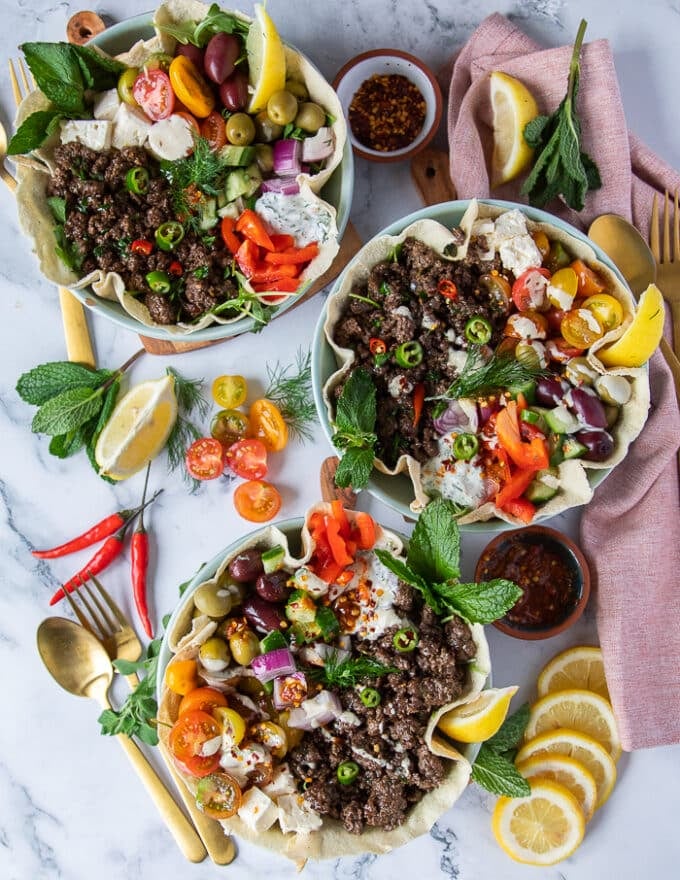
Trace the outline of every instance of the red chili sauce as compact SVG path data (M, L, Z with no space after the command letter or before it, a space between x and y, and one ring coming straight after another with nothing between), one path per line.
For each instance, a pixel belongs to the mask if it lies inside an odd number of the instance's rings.
M545 629L560 623L571 613L579 598L581 577L577 562L565 546L544 537L520 534L509 538L490 551L485 551L480 560L480 580L490 580L494 578L505 578L514 582L523 590L523 595L503 619L511 625L526 629Z

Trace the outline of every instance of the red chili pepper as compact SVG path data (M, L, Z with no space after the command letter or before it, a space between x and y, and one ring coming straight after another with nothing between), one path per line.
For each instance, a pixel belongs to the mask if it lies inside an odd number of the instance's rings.
M181 277L184 272L182 264L178 261L174 260L176 261L171 262L168 268L168 273L176 277Z
M386 343L382 339L374 337L369 338L369 349L372 355L383 354L386 352Z
M454 301L458 296L458 290L456 284L452 281L448 279L442 279L438 285L438 292L443 296Z
M133 595L140 620L148 637L153 638L152 626L149 617L146 589L147 585L146 577L147 573L149 541L147 532L144 526L142 509L140 513L138 524L132 536L131 543L131 566ZM150 462L146 474L142 502L145 500L150 468Z
M132 242L130 246L132 253L148 256L153 252L153 243L144 239L139 239Z
M58 558L83 549L111 535L135 517L141 510L141 506L134 509L128 509L122 510L105 518L80 535L63 544L47 550L33 550L31 554L38 558L45 559Z
M414 427L418 425L421 417L425 396L425 387L424 383L416 383L413 394L413 411L414 409L413 423Z

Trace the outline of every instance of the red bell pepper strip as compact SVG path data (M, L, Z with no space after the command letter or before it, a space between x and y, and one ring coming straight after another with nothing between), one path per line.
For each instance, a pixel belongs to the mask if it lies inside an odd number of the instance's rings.
M141 506L134 509L127 509L119 511L105 518L80 535L56 547L45 550L33 550L31 554L40 559L47 559L58 558L83 549L111 535L131 520L141 512Z
M510 514L516 517L526 524L532 521L536 511L536 506L528 499L521 497L506 502L501 509Z
M344 568L354 561L347 551L345 541L340 533L340 524L334 517L329 516L325 517L326 534L334 562Z
M507 503L515 500L521 496L532 481L536 472L534 469L516 471L506 482L496 495L495 502L496 506L501 509L505 509Z
M417 426L421 418L425 395L425 387L424 383L416 383L413 394L413 409L414 413L413 420L413 425Z
M527 442L523 441L521 436L518 418L518 409L515 401L509 401L506 407L497 412L495 427L498 440L500 444L506 451L516 466L522 469L540 470L549 466L549 456L546 440L536 436Z
M291 264L276 266L271 266L264 263L258 263L250 276L250 280L254 283L266 283L280 280L286 278L293 278L297 277L299 269L296 265Z
M147 574L149 550L149 540L147 531L143 525L143 507L139 516L139 520L131 539L131 574L133 595L138 615L147 636L152 639L153 633L148 611L147 592ZM150 462L147 467L142 500L143 505L145 500L150 469Z
M266 283L253 283L253 290L258 293L279 292L295 293L298 289L301 283L299 278L295 277L293 278L282 278Z
M241 245L241 242L234 232L236 221L230 217L224 217L221 222L221 233L223 241L226 246L235 256Z
M357 535L356 534L357 544L360 549L367 550L372 549L375 544L376 538L376 527L375 522L369 514L364 512L357 512L354 516Z
M273 233L269 236L274 247L277 252L286 250L295 247L295 240L292 235L280 233Z
M245 209L239 217L236 223L235 229L248 239L269 251L274 251L275 247L265 227L263 220L251 209Z
M266 254L264 258L265 262L277 265L286 264L299 264L309 262L317 256L319 251L318 244L315 242L301 248L291 248L281 252L271 252Z
M337 499L331 501L332 514L340 526L339 533L346 542L350 537L350 524L341 501Z
M235 254L236 261L242 271L247 278L250 278L256 270L260 255L260 250L257 244L249 239L245 239L241 244Z

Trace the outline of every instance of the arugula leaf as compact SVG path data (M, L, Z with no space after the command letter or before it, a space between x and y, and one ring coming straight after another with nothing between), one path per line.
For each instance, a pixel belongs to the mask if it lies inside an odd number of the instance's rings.
M20 397L27 403L39 406L43 404L52 397L64 391L75 388L87 388L94 389L98 387L112 375L111 371L105 370L93 370L76 363L65 361L58 361L40 365L21 375L16 385L16 390Z
M487 582L462 584L449 582L434 585L433 590L442 598L452 611L472 623L488 624L502 617L521 598L522 590L516 584L508 580L497 578Z
M511 797L524 797L530 795L531 791L529 783L509 760L483 743L472 767L472 779L486 789L495 794Z
M94 416L98 415L103 405L103 398L100 391L84 387L68 389L51 398L43 404L33 418L32 427L32 432L53 435L65 434L78 428Z
M201 48L206 45L210 38L217 33L222 32L239 34L243 36L247 35L250 27L249 23L223 10L216 4L212 4L205 18L199 22L166 23L157 25L158 29L168 34L184 45L191 43Z
M460 533L455 521L457 511L451 502L438 498L429 503L416 523L409 545L407 560L410 567L416 571L426 580L432 583L457 578L460 574L459 564L460 548Z
M336 406L333 442L337 448L345 451L338 466L335 477L336 485L343 487L352 486L355 490L367 486L373 464L377 439L375 432L375 424L377 412L376 390L370 375L364 368L360 367L352 372L345 384Z
M52 132L53 126L65 117L59 110L53 109L35 111L24 120L10 140L7 149L8 155L22 155L40 147Z
M506 719L497 733L486 742L487 747L499 753L503 753L516 748L521 740L529 720L530 713L529 704L525 703L519 709Z

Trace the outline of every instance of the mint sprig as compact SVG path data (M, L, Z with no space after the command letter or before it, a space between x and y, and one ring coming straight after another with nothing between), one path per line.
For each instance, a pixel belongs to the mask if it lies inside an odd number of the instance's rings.
M529 783L519 772L513 762L515 750L523 735L529 719L529 705L524 703L512 716L507 718L497 733L482 745L472 768L472 780L494 794L512 797L526 797L532 792Z
M370 375L363 367L354 370L345 384L337 402L333 441L334 445L343 453L336 471L335 480L337 486L344 488L362 489L367 485L373 466L377 437L375 433L375 425L377 413L376 390Z

